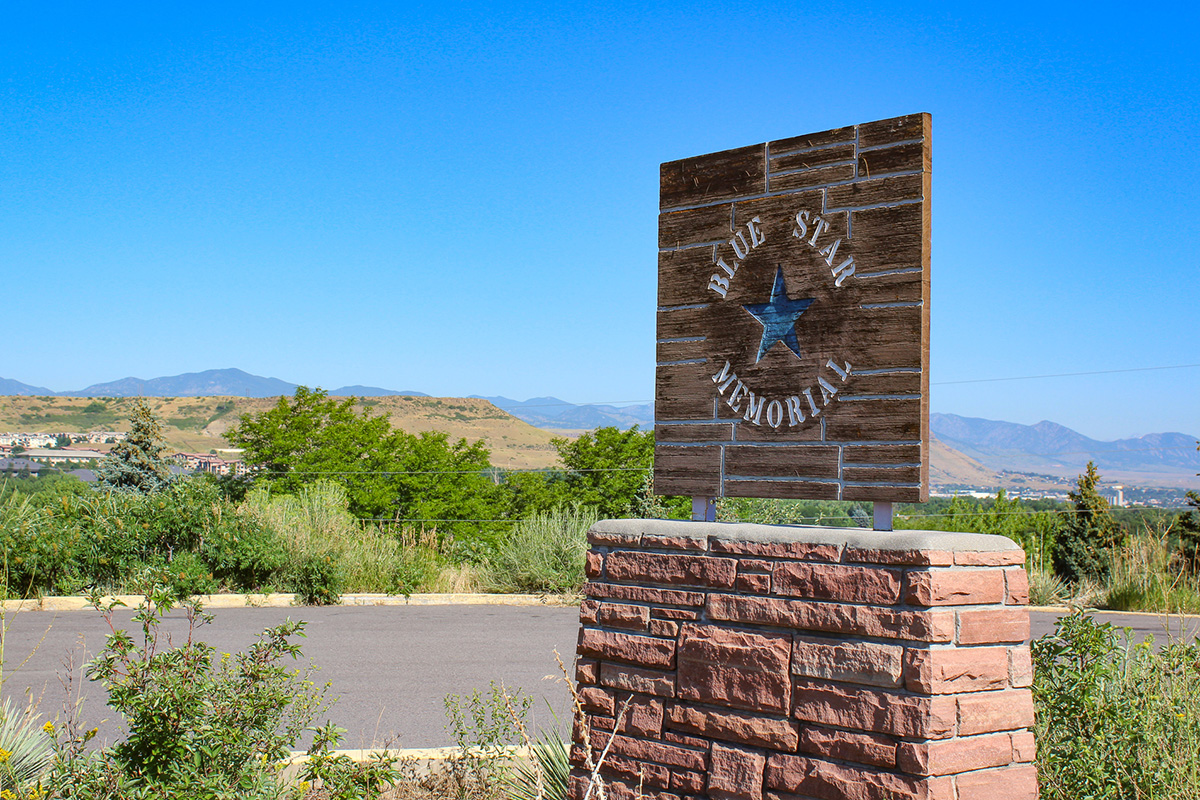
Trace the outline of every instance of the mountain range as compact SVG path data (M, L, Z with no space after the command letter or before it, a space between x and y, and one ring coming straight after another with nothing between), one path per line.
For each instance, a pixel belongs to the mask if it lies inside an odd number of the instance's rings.
M966 417L933 412L930 416L931 433L943 443L993 470L1040 473L1058 476L1078 475L1089 461L1093 461L1104 476L1113 478L1130 473L1169 475L1194 475L1200 471L1200 453L1196 436L1175 432L1154 434L1106 442L1093 439L1057 423L1046 421L1031 425Z
M257 376L235 368L228 368L149 379L130 377L110 382L95 384L79 390L57 391L26 384L10 379L0 378L0 395L87 397L181 397L230 396L259 398L293 394L298 385L280 379ZM343 387L327 392L332 396L429 396L423 392L393 390L357 385Z
M930 415L931 432L937 440L989 470L1072 476L1079 474L1088 461L1094 461L1107 478L1124 479L1130 475L1170 477L1174 482L1200 473L1200 453L1196 449L1198 437L1176 432L1155 434L1107 442L1092 439L1062 425L1047 421L1029 425L936 413ZM298 385L280 379L256 376L237 369L221 369L150 379L129 378L89 386L80 390L59 392L0 377L0 395L88 397L190 397L227 396L259 398L293 394ZM500 396L475 396L536 427L558 431L589 430L604 426L653 428L653 405L573 404L552 396L532 398L522 401ZM385 396L428 397L427 393L354 385L329 391L330 396L380 397Z

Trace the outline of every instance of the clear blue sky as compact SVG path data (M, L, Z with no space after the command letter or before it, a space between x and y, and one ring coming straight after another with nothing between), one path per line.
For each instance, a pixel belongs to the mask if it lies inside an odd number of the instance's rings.
M922 110L934 116L932 410L1030 423L1049 418L1101 439L1169 430L1200 433L1200 368L962 385L955 381L1200 363L1200 177L1197 6L1016 4L835 3L785 4L395 4L290 2L186 4L9 4L0 36L0 256L5 300L0 376L63 391L127 376L147 378L226 366L326 388L357 383L443 395L558 396L575 402L648 401L653 397L658 164L678 158Z

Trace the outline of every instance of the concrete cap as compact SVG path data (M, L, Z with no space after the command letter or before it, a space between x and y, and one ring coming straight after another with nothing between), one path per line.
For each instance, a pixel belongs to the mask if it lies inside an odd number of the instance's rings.
M919 530L876 531L868 529L815 526L797 526L648 519L609 519L596 522L591 530L597 533L632 536L639 535L746 542L769 543L797 542L889 551L934 550L952 552L996 552L1022 549L1016 543L1002 535Z

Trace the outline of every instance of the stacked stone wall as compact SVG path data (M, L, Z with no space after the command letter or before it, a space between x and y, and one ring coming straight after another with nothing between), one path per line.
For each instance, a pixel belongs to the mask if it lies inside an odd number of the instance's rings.
M587 749L600 767L609 799L708 797L735 800L934 798L949 800L995 800L1037 797L1034 751L1027 580L1023 552L1004 537L926 532L877 532L688 522L609 520L591 529L576 671L585 714L573 731L571 797L582 800L589 784Z

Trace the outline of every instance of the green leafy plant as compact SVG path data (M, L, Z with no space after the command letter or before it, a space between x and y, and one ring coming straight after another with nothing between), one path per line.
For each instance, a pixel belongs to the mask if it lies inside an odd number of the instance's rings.
M1190 800L1200 795L1200 638L1193 643L1173 642L1160 650L1149 640L1133 643L1131 630L1097 622L1085 612L1077 611L1057 621L1055 632L1032 642L1035 681L1033 689L1036 709L1037 761L1042 798L1049 800L1144 798L1148 800Z
M345 755L334 752L346 731L330 723L312 729L313 741L307 752L308 757L300 774L301 780L293 789L293 798L307 797L310 787L319 789L322 800L374 800L403 778L413 779L412 769L407 772L398 766L398 761L383 751L372 752L366 761L358 762Z
M456 796L461 799L495 795L500 785L500 779L509 766L513 749L522 743L524 723L533 700L520 691L510 692L502 685L492 681L487 692L482 694L477 688L468 696L450 695L444 699L449 731L458 749L447 765Z
M132 617L141 632L138 638L113 624L113 609L121 603L101 604L99 596L92 596L92 604L103 613L111 631L99 656L88 665L88 677L101 683L108 693L108 705L125 716L127 738L101 751L86 752L83 746L87 736L68 733L56 741L58 757L48 784L55 796L85 799L143 797L195 799L224 797L273 798L279 795L275 767L290 751L321 705L321 694L308 679L306 669L289 669L282 661L299 657L299 647L291 638L303 635L303 623L289 621L264 631L248 650L215 660L212 647L194 638L196 630L211 620L196 603L183 602L188 622L187 640L175 648L162 646L167 639L159 633L162 615L175 606L174 596L166 586L155 586ZM79 726L64 726L63 731L76 731Z

